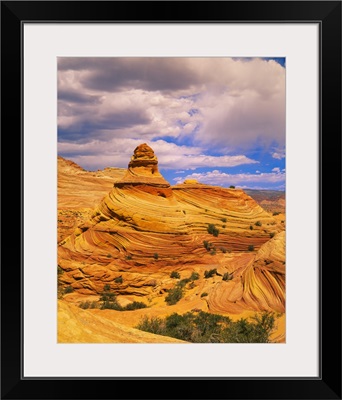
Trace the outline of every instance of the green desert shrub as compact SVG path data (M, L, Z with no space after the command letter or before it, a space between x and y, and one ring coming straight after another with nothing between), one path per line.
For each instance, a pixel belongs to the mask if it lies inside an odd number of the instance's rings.
M208 296L208 293L207 292L203 292L203 294L202 292L200 297L204 297Z
M158 253L155 253L153 256L156 261L159 257Z
M249 245L248 247L248 251L254 251L254 245Z
M225 223L227 222L227 218L223 217L225 218L221 218L221 221Z
M127 311L139 309L145 308L148 306L145 303L136 301L132 301L134 302L130 303L124 307L122 307L123 312L124 311Z
M230 185L229 188L234 189L235 189L235 186L234 185Z
M177 286L170 290L169 290L168 294L165 298L165 302L169 305L173 305L177 303L182 297L183 295L183 291L182 287L181 287L177 285Z
M178 279L180 278L180 274L176 271L172 271L170 275L170 277L174 279Z
M212 269L208 271L207 269L204 273L204 278L207 279L217 274L217 269Z
M276 233L272 232L269 234L271 239L272 238L276 235L274 234Z
M192 273L189 279L192 281L198 280L200 276L197 272L192 272Z
M70 285L69 285L65 287L63 291L64 294L68 294L74 292L74 288Z
M255 224L255 226L257 226L261 227L262 225L263 224L259 221L258 220Z
M196 343L270 343L270 335L273 331L275 327L275 317L273 313L266 312L259 314L255 314L251 319L241 319L237 321L233 321L228 317L217 314L208 313L201 311L197 313L189 312L181 315L177 313L172 314L163 319L159 318L145 316L136 327L141 330L153 333L172 337L189 342Z
M114 282L118 284L122 284L123 283L123 279L122 276L118 276L120 277L116 277L114 280Z
M207 231L210 235L211 234L216 237L219 235L219 229L214 226L216 225L212 224L208 224Z
M250 227L250 230L253 230L254 229L252 225L250 225L249 229Z
M228 281L233 279L233 274L230 274L227 272L223 274L222 280L224 281Z

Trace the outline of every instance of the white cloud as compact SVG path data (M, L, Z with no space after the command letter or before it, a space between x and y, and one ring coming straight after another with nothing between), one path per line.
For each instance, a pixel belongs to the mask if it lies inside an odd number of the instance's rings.
M62 142L58 144L58 152L63 156L69 158L83 167L90 170L99 169L109 166L126 168L135 148L143 142L139 139L115 139L105 142L96 140L82 144ZM154 150L159 162L159 168L170 169L195 169L201 167L231 167L246 164L253 164L258 162L243 155L227 156L213 156L204 154L201 148L197 147L181 146L161 140L153 142L145 141Z
M278 167L276 167L272 169L272 173L273 172L279 173L280 172L280 168Z
M58 89L61 96L59 103L59 116L60 140L82 143L98 139L107 140L127 138L145 140L155 140L164 136L181 139L189 135L193 135L193 143L207 149L206 153L213 149L222 154L236 154L257 144L266 147L275 142L281 149L285 140L285 69L275 62L256 59L246 62L236 59L212 58L175 58L171 59L145 58L87 59L61 59L60 64ZM284 157L281 152L274 150L272 157L280 159Z
M285 158L285 149L278 149L276 150L272 153L271 154L273 158L281 160L281 159Z
M246 173L234 174L230 174L222 172L218 170L213 170L213 171L202 173L194 173L183 178L179 177L173 179L177 183L182 183L186 179L195 179L202 183L213 185L222 186L227 187L231 185L247 188L252 188L257 186L259 188L266 187L270 188L270 184L278 190L284 189L285 185L285 174L279 173L272 173L250 174Z

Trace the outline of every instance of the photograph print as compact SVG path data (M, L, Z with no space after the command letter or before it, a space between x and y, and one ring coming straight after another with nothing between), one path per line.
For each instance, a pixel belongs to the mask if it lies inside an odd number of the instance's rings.
M286 343L286 233L285 183L286 179L286 138L285 91L286 59L267 56L258 57L57 57L58 138L57 270L56 277L58 310L57 315L58 343L213 343Z

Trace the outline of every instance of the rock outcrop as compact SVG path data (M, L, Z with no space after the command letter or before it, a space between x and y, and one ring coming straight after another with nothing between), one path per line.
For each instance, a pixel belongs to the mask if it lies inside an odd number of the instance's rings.
M151 147L143 144L136 148L126 170L112 178L104 174L92 178L111 184L106 195L97 197L97 205L91 209L87 202L88 217L81 221L58 244L58 263L62 273L59 277L61 287L72 286L74 293L65 297L74 303L79 298L89 297L97 300L107 284L124 301L133 301L142 298L146 299L165 316L169 310L185 312L193 308L229 315L240 315L257 311L272 310L283 313L285 309L285 241L284 225L271 214L267 212L242 190L201 184L194 180L189 180L180 185L170 186L158 169L158 160ZM177 271L183 280L195 271L200 278L184 288L184 295L177 305L170 307L164 304L167 291L174 287L176 281L169 276L172 271ZM213 268L217 269L217 275L208 279L204 278L204 271ZM222 279L225 274L229 274L229 280ZM76 175L84 173L79 170Z

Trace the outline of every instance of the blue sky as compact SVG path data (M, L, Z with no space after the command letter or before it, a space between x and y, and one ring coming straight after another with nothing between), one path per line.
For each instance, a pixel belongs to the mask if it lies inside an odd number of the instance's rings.
M164 177L173 185L190 178L204 183L226 187L232 185L243 188L285 190L285 58L175 58L161 57L157 58L59 57L58 62L58 154L77 163L88 171L112 167L126 168L136 146L145 142L154 149L159 161L159 168Z

